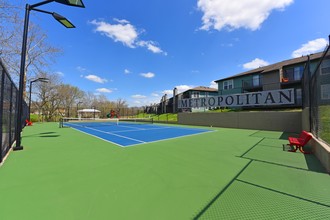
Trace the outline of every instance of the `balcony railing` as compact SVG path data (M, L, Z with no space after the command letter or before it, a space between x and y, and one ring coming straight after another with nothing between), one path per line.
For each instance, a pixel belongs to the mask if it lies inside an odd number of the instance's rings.
M297 75L299 74L290 73L287 73L283 74L283 76L281 80L281 83L288 84L296 83L301 82L302 76L301 78L301 74Z
M262 88L262 83L260 78L258 79L246 80L242 81L242 86L243 90L253 91Z

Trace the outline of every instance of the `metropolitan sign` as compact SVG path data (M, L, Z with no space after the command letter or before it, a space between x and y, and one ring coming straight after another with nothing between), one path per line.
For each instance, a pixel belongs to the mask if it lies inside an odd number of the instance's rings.
M178 102L178 108L195 108L204 107L208 108L217 107L239 107L250 106L279 105L283 105L294 104L295 102L294 89L282 89L280 90L275 90L256 92L235 94L216 96L205 97L201 98L179 99Z

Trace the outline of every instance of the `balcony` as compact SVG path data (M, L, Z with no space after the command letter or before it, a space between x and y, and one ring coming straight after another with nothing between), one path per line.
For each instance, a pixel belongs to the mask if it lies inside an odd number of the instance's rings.
M289 85L301 83L302 77L302 73L303 75L302 71L292 71L290 70L292 69L288 70L284 73L282 78L281 79L281 84L284 85Z
M258 79L246 80L242 81L242 85L243 91L248 91L250 92L262 90L262 85L261 80L259 77Z

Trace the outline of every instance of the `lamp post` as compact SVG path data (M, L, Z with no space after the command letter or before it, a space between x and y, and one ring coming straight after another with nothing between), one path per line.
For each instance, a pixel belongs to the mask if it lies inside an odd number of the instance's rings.
M79 118L79 114L78 109L79 111L79 105L83 103L83 101L82 103L81 101L77 103L77 118Z
M31 107L31 101L32 87L32 83L40 81L41 82L43 82L48 83L49 81L49 79L47 78L38 78L30 81L29 94L29 110L28 119L30 122Z
M23 98L24 80L25 72L25 62L26 60L27 46L28 29L30 10L38 11L44 13L53 15L55 19L67 28L73 28L75 27L69 20L62 16L54 12L50 12L38 9L36 7L47 4L52 2L56 2L70 6L80 7L84 8L85 7L82 0L47 0L32 5L26 4L25 13L23 36L21 56L20 70L19 85L17 113L17 120L16 129L15 133L16 145L13 149L14 151L23 149L23 146L21 146L21 134L22 128Z
M93 112L93 117L95 120L95 106L92 106Z

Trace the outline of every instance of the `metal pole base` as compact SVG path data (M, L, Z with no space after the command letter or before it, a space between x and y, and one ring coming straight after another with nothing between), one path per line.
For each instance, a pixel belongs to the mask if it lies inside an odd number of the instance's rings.
M17 147L13 147L13 151L16 151L23 150L23 146L15 146Z

